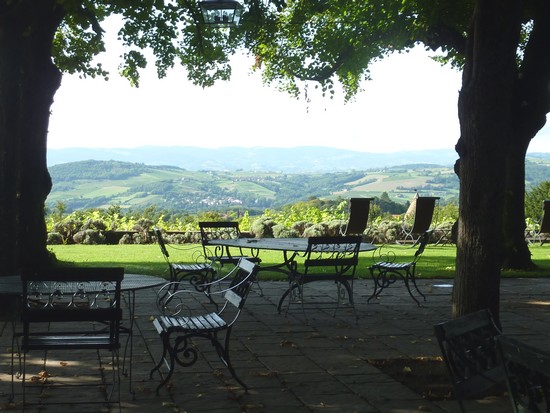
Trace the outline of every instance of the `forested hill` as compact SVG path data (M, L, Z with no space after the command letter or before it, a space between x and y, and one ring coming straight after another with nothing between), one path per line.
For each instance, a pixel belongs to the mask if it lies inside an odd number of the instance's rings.
M305 173L297 174L270 172L238 171L191 171L175 166L157 166L117 161L102 161L89 160L50 166L53 188L47 202L50 207L59 201L65 202L69 211L82 208L107 207L111 205L119 205L124 208L140 209L153 205L163 209L196 212L201 210L239 208L257 211L293 203L313 197L324 198L347 198L355 196L379 197L385 191L393 201L405 204L418 191L423 195L439 196L444 200L456 200L458 193L458 181L451 167L431 164L415 164L359 171L324 173ZM528 159L526 165L527 183L528 187L550 179L550 160L538 159Z
M408 164L427 163L452 166L457 156L453 149L445 150L407 151L388 153L371 153L317 146L288 148L262 147L235 147L207 148L180 146L169 147L151 146L133 148L80 148L48 149L48 165L52 166L64 163L82 161L90 159L107 161L112 160L153 165L171 165L194 171L208 170L221 171L230 171L241 170L271 172L275 171L289 173L315 173L347 171L354 169L361 170Z
M54 182L62 182L82 180L122 180L141 175L152 169L143 164L114 161L103 162L92 160L85 161L60 164L50 168L50 173ZM159 169L162 167L156 167L153 169Z

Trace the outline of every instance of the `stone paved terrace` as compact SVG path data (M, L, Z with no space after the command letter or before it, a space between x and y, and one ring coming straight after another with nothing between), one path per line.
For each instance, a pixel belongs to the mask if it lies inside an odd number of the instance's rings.
M137 291L136 327L134 333L133 381L135 399L130 395L128 378L123 378L121 395L123 412L153 412L264 413L357 412L366 413L459 412L458 403L453 400L430 402L369 364L367 360L403 357L438 356L440 352L432 331L433 324L449 319L451 313L450 288L433 287L448 281L440 280L422 280L418 283L427 296L427 302L421 307L416 306L399 282L391 287L374 303L367 304L366 300L371 292L371 281L360 280L355 282L355 298L359 320L358 325L350 312L342 308L334 318L331 312L309 310L307 324L300 309L287 314L276 314L276 304L287 283L282 282L261 282L264 295L255 287L232 337L232 359L238 374L251 387L248 395L242 391L216 356L213 348L207 343L199 343L202 358L191 368L177 367L171 383L156 396L155 388L161 376L157 374L149 381L149 371L161 353L161 344L150 319L156 314L153 290ZM542 348L547 348L550 320L550 279L504 279L502 283L501 319L505 333ZM48 354L46 370L55 378L58 370L66 373L71 367L76 380L88 380L90 373L98 374L98 356L89 351L77 353ZM9 405L10 385L11 323L4 323L0 338L3 351L0 381L0 410L11 408L21 410L21 386L16 383L15 405ZM504 396L467 401L468 412L511 412L510 401ZM96 397L96 393L71 390L48 395L49 401L57 398L67 401ZM76 412L98 411L97 405L90 411L86 407L71 405L40 410L34 406L26 411ZM335 286L331 283L315 283L307 287L319 294ZM101 411L118 411L112 406ZM37 365L32 373L37 374L40 369ZM39 354L34 360L38 364L41 359Z

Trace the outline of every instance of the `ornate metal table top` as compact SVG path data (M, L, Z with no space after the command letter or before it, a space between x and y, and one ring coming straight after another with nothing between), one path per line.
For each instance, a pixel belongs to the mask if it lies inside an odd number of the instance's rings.
M165 284L168 281L163 278L154 276L139 274L125 274L124 278L121 284L121 291L133 291L160 286ZM0 294L17 295L22 294L22 284L20 276L14 276L0 277ZM102 283L97 283L97 292L103 291L103 287ZM88 286L88 292L93 292L89 288Z
M308 242L308 238L240 238L236 239L223 239L210 241L210 245L218 245L227 247L260 249L280 251L303 252L307 252ZM361 243L360 251L362 252L375 250L376 246L370 243Z

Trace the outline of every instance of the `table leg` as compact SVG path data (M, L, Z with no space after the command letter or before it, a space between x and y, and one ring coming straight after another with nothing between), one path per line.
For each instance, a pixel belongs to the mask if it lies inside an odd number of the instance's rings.
M135 305L135 290L128 290L129 326L124 329L128 336L124 348L123 356L122 371L123 375L129 378L129 391L132 395L132 399L135 400L135 392L132 386L132 367L133 345L133 329L134 325ZM126 362L127 354L129 354L129 359L128 368L126 368Z

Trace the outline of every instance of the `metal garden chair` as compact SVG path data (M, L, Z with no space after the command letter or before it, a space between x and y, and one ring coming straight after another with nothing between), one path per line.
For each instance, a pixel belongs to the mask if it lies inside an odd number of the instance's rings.
M175 288L169 283L159 290L157 305L161 314L154 319L153 324L163 343L163 352L158 363L150 372L150 377L165 364L168 368L168 372L156 389L157 394L164 385L169 382L173 374L176 364L186 367L193 365L198 360L199 348L196 339L206 339L213 345L219 358L227 367L233 378L248 392L248 388L236 373L230 360L230 339L233 328L238 320L258 271L258 267L254 263L242 258L228 275L213 282L208 286L211 291L208 300L204 300L205 295L193 290L188 290L181 288ZM211 310L212 302L216 302L215 309Z
M234 239L241 238L241 234L238 222L234 221L227 222L199 222L199 227L201 235L201 242L206 259L216 262L222 267L227 264L236 265L242 257L257 263L262 262L252 250L247 254L239 247L236 254L232 254L231 248L218 245L211 245L209 241L223 239Z
M501 333L499 329L494 322L489 310L484 309L471 314L435 325L434 332L439 344L453 387L455 397L458 401L461 411L465 413L463 400L482 395L494 388L503 387L505 379L503 365L499 362L495 340Z
M299 301L306 317L305 308L307 298L305 286L310 283L323 281L335 283L337 288L337 296L335 312L339 308L343 298L347 295L347 299L353 310L357 320L353 296L353 283L358 262L358 256L362 239L361 236L339 236L335 237L308 237L308 246L303 265L303 270L299 270L296 261L293 262L293 269L289 275L289 286L278 302L278 310L280 314L284 300L288 297L287 312L292 302ZM315 308L319 308L319 302L313 300L309 302L315 305Z
M76 402L64 398L63 392L58 400L50 398L41 398L35 404L86 404L97 403L105 404L105 398L95 401L90 395L91 389L105 388L107 401L116 392L118 396L117 404L120 411L120 368L119 364L120 330L122 317L121 300L121 282L124 276L124 268L55 268L22 274L22 295L21 316L22 332L15 334L20 356L20 376L22 384L24 405L34 404L27 402L27 387L40 386L42 391L46 387L77 387L82 393L82 386L87 385L90 390L82 395L82 399ZM49 377L47 371L36 381L36 375L29 379L27 375L29 361L28 353L40 351L44 352L59 351L64 354L78 350L107 351L111 352L111 379L106 378L99 383L70 383L75 380L73 376L65 383L60 376Z
M379 249L378 252L383 259L373 264L369 268L374 285L374 289L372 295L368 298L367 302L374 298L378 298L383 290L393 284L399 279L403 280L409 294L414 301L420 306L420 302L413 294L411 290L411 283L417 293L426 301L425 295L421 292L416 283L416 266L430 240L431 235L431 231L425 231L418 240L418 247L411 261L403 262L394 262L395 256L387 255L383 256L383 249Z
M191 263L174 263L170 261L170 255L167 248L167 244L164 239L161 230L157 228L153 229L163 256L167 263L169 268L171 282L181 281L185 278L187 278L191 285L198 286L212 281L216 277L216 272L211 261Z
M504 368L508 392L511 398L513 411L515 413L550 413L550 353L535 348L512 338L501 335L496 338L499 356L502 364Z

